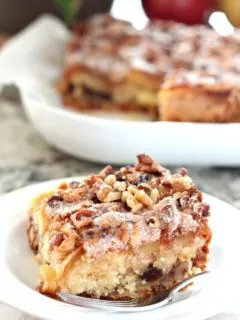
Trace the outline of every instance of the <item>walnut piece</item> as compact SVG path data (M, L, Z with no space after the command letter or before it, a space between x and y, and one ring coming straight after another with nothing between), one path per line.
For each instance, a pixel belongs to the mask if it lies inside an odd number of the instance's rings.
M135 213L143 209L143 204L138 201L133 196L129 196L131 197L128 197L126 201L127 205L131 208L132 212L136 212Z
M53 235L50 240L50 249L53 249L55 247L59 247L62 243L64 241L64 237L63 234L64 233L58 232L54 234Z
M104 182L107 183L107 184L112 186L116 181L116 176L112 174L110 175L109 175L105 178Z
M155 162L150 157L145 154L141 154L137 156L138 160L135 166L135 168L137 171L141 171L143 172L157 174L161 176L165 170L162 166Z
M104 200L104 202L111 202L116 201L121 199L121 192L117 191L118 192L109 192L107 196Z
M145 206L148 207L152 207L153 205L153 200L145 193L146 192L142 190L138 190L135 194L135 196L134 196L136 200L137 200Z
M100 171L99 174L100 177L104 178L109 175L113 173L113 170L112 166L108 165Z
M159 192L157 188L156 188L152 189L152 190L150 194L150 198L152 199L153 203L156 203L158 199L159 195Z
M116 181L113 186L113 187L119 191L123 192L124 191L126 190L127 186L126 182L123 181L123 182Z

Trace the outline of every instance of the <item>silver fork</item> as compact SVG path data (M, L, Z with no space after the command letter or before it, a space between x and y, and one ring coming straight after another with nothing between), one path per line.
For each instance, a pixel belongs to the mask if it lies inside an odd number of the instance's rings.
M195 275L194 275L182 281L173 287L164 291L159 294L154 294L147 297L123 301L117 300L108 300L92 298L83 297L70 294L63 292L58 292L57 295L60 299L67 303L88 308L98 309L111 311L126 312L135 312L151 310L157 308L161 307L172 302L179 300L179 291L189 285L193 283L197 280L210 274L209 270Z

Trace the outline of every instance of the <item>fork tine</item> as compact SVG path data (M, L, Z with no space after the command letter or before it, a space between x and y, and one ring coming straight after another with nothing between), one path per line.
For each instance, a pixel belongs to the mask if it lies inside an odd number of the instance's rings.
M117 305L131 305L136 301L132 300L125 300L127 301L121 300L109 300L103 299L91 298L78 296L70 295L69 294L69 298L71 296L72 299L81 299L83 301L89 302L93 302L98 304L102 304Z
M98 299L94 300L94 302L100 304L104 304L102 303L109 305L117 305L115 306L119 305L124 306L131 305L135 304L135 300L125 301L121 301L107 300L101 299ZM89 301L91 301L90 299Z
M201 274L195 275L188 278L180 282L179 284L156 295L152 294L151 296L142 298L129 300L125 301L104 300L100 299L83 297L70 294L62 292L58 292L57 295L59 297L64 301L71 304L89 308L106 310L111 311L125 312L148 311L157 308L159 308L171 302L176 301L174 295L178 293L181 288L186 286L190 282L194 282L194 280L202 275L210 274L208 272L202 272Z
M121 301L113 300L106 300L102 299L90 298L72 295L67 293L61 292L60 292L57 294L63 301L68 302L75 304L88 303L86 304L97 305L101 305L119 307L129 307L136 306L136 300L132 299L132 300Z
M135 300L125 301L106 300L102 299L95 299L87 298L87 299L83 297L77 297L77 299L82 299L80 300L92 303L108 305L121 306L133 306L131 305L135 304Z

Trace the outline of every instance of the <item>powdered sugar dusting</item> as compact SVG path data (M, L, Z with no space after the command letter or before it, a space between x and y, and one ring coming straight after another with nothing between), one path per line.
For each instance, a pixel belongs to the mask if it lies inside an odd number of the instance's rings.
M93 224L99 229L109 226L110 228L109 233L106 234L97 241L93 243L86 239L84 243L84 248L89 256L97 256L109 250L122 250L131 246L134 250L145 243L150 243L161 240L161 234L163 230L168 233L169 238L181 228L182 234L186 233L196 231L198 226L198 222L194 220L190 213L184 212L177 208L177 200L171 197L167 197L154 206L151 210L147 210L138 215L131 212L120 212L112 211L106 212L98 216L93 219ZM119 231L123 225L128 236L124 242L119 236Z
M240 71L238 66L240 45L239 41L240 35L240 31L236 29L233 35L226 37L221 37L214 31L205 26L187 26L183 24L166 21L150 21L148 25L141 31L137 30L128 23L112 18L107 15L101 15L90 19L80 24L78 32L73 33L68 54L66 67L77 64L85 66L93 72L103 73L109 79L118 81L124 78L133 69L137 69L147 74L159 76L174 74L174 80L166 82L166 87L176 86L183 81L183 76L178 74L178 70L183 70L186 74L190 71L184 78L185 83L190 85L215 86L221 83L228 84L229 80L234 85L240 85ZM205 72L204 76L200 73ZM113 77L114 73L117 80Z
M108 224L112 226L110 227L115 227L119 225L119 223L128 222L129 222L133 223L138 222L141 217L142 216L139 216L130 212L119 212L109 211L111 212L107 212L98 217L94 219L94 224L98 225L99 226L103 225L107 223Z
M88 256L96 257L108 251L131 250L137 250L141 245L157 242L161 243L191 232L197 231L203 219L209 216L209 206L202 203L202 195L193 184L187 173L187 169L182 169L176 174L171 174L148 156L140 153L135 167L124 167L114 173L112 169L102 172L98 175L90 175L81 186L75 183L61 185L58 191L47 200L46 212L54 217L54 221L59 221L60 233L68 223L72 228L76 243L84 247L85 251ZM69 238L69 233L66 237L65 241Z
M198 226L198 225L197 221L193 219L193 217L189 214L185 214L187 215L182 215L181 218L181 228L183 232L193 232L197 230Z
M183 214L177 207L176 199L175 199L171 197L166 197L168 198L165 198L156 205L153 209L154 214L159 218L161 224L161 228L167 230L170 235L176 231L181 223L181 217Z
M120 250L124 249L124 246L125 248L127 244L123 242L119 239L113 235L109 235L104 238L102 238L97 242L96 243L86 242L84 244L84 249L85 249L88 256L96 257L102 254L111 249L111 251Z
M55 214L64 216L65 215L69 213L71 213L75 211L80 209L81 208L83 204L82 201L76 202L65 202L61 201L63 202L58 202L58 204L54 207L47 206L46 211L46 213L51 215Z

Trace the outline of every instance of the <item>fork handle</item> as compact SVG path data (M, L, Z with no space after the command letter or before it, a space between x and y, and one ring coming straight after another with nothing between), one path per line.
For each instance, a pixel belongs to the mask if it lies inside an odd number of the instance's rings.
M174 300L174 296L182 289L186 287L188 285L194 282L194 280L199 279L197 278L202 278L210 275L210 271L205 271L198 274L192 276L182 281L171 289L169 297L170 297L171 301Z

